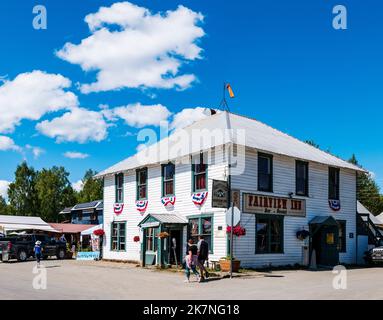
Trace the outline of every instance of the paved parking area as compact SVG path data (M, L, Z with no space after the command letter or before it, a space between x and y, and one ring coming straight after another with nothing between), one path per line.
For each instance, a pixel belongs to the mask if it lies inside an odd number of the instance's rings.
M33 288L33 284L42 285L41 278L34 278L40 274L33 274L34 262L18 263L0 263L0 299L144 299L184 299L188 300L201 299L213 300L217 299L230 300L240 299L249 300L276 299L383 299L383 268L354 269L347 271L347 290L335 290L333 286L334 274L330 271L275 271L271 273L251 273L247 276L233 279L223 279L202 283L193 282L188 284L183 282L184 278L182 273L178 273L149 270L138 268L133 265L105 262L89 262L48 260L43 262L46 268L47 276L47 288L37 290Z

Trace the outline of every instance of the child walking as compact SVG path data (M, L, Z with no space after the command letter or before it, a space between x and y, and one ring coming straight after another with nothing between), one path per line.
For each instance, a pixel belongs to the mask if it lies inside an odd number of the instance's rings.
M35 244L34 250L35 256L37 263L38 266L40 266L41 257L42 253L41 241L36 241Z

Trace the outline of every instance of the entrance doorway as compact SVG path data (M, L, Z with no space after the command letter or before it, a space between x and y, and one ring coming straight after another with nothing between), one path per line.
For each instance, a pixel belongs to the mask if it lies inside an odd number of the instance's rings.
M329 266L336 266L339 262L339 251L338 247L339 237L339 227L337 221L331 216L316 216L310 223L310 257L311 259L314 249L315 251L316 265Z
M182 262L182 234L181 230L171 230L170 233L170 246L169 259L169 263L172 265L180 265Z

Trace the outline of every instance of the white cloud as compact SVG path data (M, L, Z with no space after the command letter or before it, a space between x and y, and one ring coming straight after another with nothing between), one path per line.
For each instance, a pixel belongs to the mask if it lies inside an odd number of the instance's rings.
M28 145L24 146L27 147L25 148L31 151L35 159L39 158L41 154L42 154L46 151L45 150L39 147L33 146L32 146L28 144Z
M32 71L34 72L19 74L13 81L4 80L0 88L0 132L6 133L13 132L16 126L18 126L23 119L34 120L39 120L44 114L64 109L69 109L78 106L78 98L71 92L63 90L71 86L71 81L59 74L48 74L42 71Z
M64 156L71 159L85 159L89 157L89 154L82 153L78 152L67 152L63 154L65 155Z
M167 120L171 113L166 107L160 104L154 105L142 105L139 103L129 105L115 108L109 110L110 113L109 118L117 117L123 119L129 126L138 128L142 128L146 126L159 126L163 122ZM104 112L107 110L103 110Z
M107 131L108 125L100 112L91 111L83 108L76 108L50 121L46 120L36 125L36 129L41 133L52 138L56 138L57 143L66 142L74 142L85 143L89 141L94 141L99 142L103 140L107 137Z
M72 187L75 191L79 192L83 189L84 185L82 180L78 180L77 182L73 183L72 182Z
M21 147L17 146L14 141L14 140L6 136L0 136L0 151L7 151L9 150L14 151L18 151L20 152L22 150Z
M173 120L170 126L170 130L177 129L181 129L187 127L187 126L192 124L195 122L205 118L209 116L210 114L209 109L198 107L196 108L190 108L184 109L180 112L174 115Z
M97 81L90 84L83 84L80 89L84 93L96 92L128 88L170 88L187 89L196 79L195 74L180 74L180 69L186 62L200 59L202 50L198 45L197 41L206 34L199 25L203 20L203 14L195 12L181 5L176 10L153 14L147 9L128 2L118 2L109 7L101 7L97 13L87 15L85 20L92 34L78 44L66 43L64 47L57 52L57 56L73 64L79 64L84 71L97 71Z
M4 180L0 180L0 196L1 196L5 199L9 198L7 193L9 185L11 182Z

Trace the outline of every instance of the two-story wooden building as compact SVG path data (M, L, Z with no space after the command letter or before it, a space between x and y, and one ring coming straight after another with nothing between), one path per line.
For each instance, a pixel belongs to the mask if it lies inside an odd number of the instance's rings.
M103 250L105 259L117 260L140 261L146 264L166 264L182 260L187 239L204 235L210 246L210 259L217 261L229 253L226 214L226 193L241 212L241 226L247 234L234 240L234 255L245 267L256 267L298 264L307 264L314 250L317 264L334 265L338 263L355 263L357 258L356 229L356 174L362 169L270 127L256 120L226 112L220 112L173 133L168 137L100 173L98 177L104 179L104 225L106 239Z

